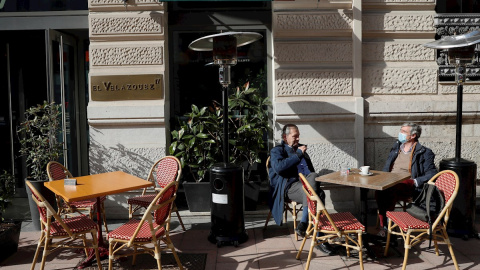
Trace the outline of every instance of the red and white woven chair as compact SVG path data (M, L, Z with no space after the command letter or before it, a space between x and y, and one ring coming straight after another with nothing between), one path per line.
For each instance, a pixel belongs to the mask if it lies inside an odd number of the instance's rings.
M307 197L309 214L309 224L307 229L305 238L303 240L297 255L295 259L300 259L301 254L307 238L312 237L309 253L305 270L309 269L312 253L315 246L327 242L345 246L347 252L347 256L350 256L350 248L357 250L359 259L360 267L363 270L362 234L365 230L365 226L358 221L350 212L337 213L329 214L321 200L310 185L303 174L299 173L299 177L303 185L304 191ZM319 232L323 233L323 236L317 236L318 231Z
M147 180L156 183L156 188L144 188L142 195L128 199L127 202L129 206L129 217L130 219L136 216L140 217L142 214L134 215L135 212L143 208L147 208L151 203L158 193L160 191L166 186L172 182L176 181L177 183L180 178L182 171L181 163L176 157L172 156L166 156L155 162L150 171ZM175 203L173 205L173 210L176 214L178 218L179 222L181 226L184 231L186 230L182 220Z
M64 201L60 196L56 195L57 206L59 215L64 215L66 216L75 212L82 214L81 211L87 211L91 219L93 219L93 215L97 209L97 202L96 198L78 201L73 202L69 203ZM61 164L54 161L52 161L47 164L47 174L50 181L60 180L68 178L73 178L72 174ZM100 207L102 214L103 221L106 233L108 233L108 229L105 212L104 202L106 199L106 195L99 198L101 203Z
M46 258L49 254L55 251L59 248L85 248L85 254L89 254L89 250L95 253L97 261L100 261L100 257L98 249L97 234L97 224L85 215L81 215L63 219L57 214L53 208L38 191L33 186L29 181L26 181L27 186L31 189L33 199L37 205L40 214L41 234L34 257L31 268L33 270L35 266L39 254L42 247L44 249L42 257L41 268L43 270L45 266ZM85 236L89 233L91 234L92 240L87 240ZM99 264L98 269L101 269L101 264ZM52 240L60 240L55 242Z
M287 213L291 213L293 221L294 232L297 227L297 216L300 211L302 211L302 208L301 203L298 209L297 206L297 202L290 200L285 199L284 204L284 211L283 222L286 223L287 221ZM271 218L272 213L270 209L263 230L267 230L266 229ZM270 167L270 157L268 157L266 163L267 174L268 174ZM298 242L298 236L295 232L295 238Z
M447 244L449 250L456 270L459 270L458 265L446 229L454 199L458 193L459 183L458 175L454 171L446 170L438 173L429 180L426 184L436 185L439 190L443 193L445 200L445 205L440 214L432 224L432 239L434 242L436 256L439 256L438 245L439 241ZM402 237L404 241L405 252L402 270L406 269L409 251L412 247L421 243L426 240L430 239L429 230L429 224L421 220L415 218L406 212L392 212L388 211L386 216L389 219L388 226L387 242L384 254L387 257L391 234L398 235Z
M136 255L146 253L152 255L157 261L158 269L161 269L161 251L167 249L171 250L180 269L183 269L182 265L175 250L175 248L169 236L169 227L170 217L178 186L178 182L174 181L163 188L161 192L157 194L146 210L141 220L133 218L123 225L109 233L107 237L109 241L109 269L112 269L112 261L121 257L133 256L132 265L135 265ZM125 248L133 249L133 251L117 255L116 253ZM161 246L160 241L164 243L166 247Z

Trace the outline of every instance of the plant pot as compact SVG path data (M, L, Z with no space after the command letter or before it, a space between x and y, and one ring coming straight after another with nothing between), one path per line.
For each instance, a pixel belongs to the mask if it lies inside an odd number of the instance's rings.
M50 180L26 180L24 181L29 181L42 195L50 204L57 212L57 207L55 195L53 192L44 186L44 183ZM27 187L26 187L29 206L33 226L34 226L35 230L41 230L39 211L36 204L33 200L31 190Z
M185 195L190 212L210 212L211 208L211 190L209 182L198 182L200 183L192 182L183 182L183 186L185 193Z
M257 207L260 191L260 182L255 181L247 181L249 182L244 182L244 197L245 211L255 211Z
M21 220L17 220L11 221L6 220L0 224L0 250L3 252L0 252L0 262L17 252L18 248L20 234L22 222ZM2 229L6 226L9 227L4 230Z

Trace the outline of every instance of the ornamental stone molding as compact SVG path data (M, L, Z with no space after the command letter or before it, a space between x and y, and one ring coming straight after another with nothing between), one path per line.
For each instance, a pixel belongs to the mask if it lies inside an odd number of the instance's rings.
M303 13L274 13L274 28L279 31L296 30L320 30L324 31L347 30L352 30L353 15L340 10L336 12Z
M352 95L353 91L352 86L352 71L290 71L276 70L276 84L277 96L319 96L342 95Z
M125 42L120 45L116 45L115 43L104 44L94 43L90 46L90 59L92 67L101 66L121 66L144 65L164 65L164 59L163 50L164 52L163 42L152 42L149 44L142 44L141 42L133 43L125 43Z
M368 67L363 69L364 73L362 84L364 93L375 94L433 94L437 93L437 70L434 68L404 67L400 68L394 67Z
M439 92L442 94L457 94L458 89L456 84L439 84ZM466 94L480 94L480 84L465 84L463 88L463 93Z
M377 4L380 3L396 3L409 4L413 3L415 4L422 3L426 3L430 4L435 3L435 0L365 0L362 2L366 4L373 3Z
M160 2L156 0L129 0L125 2L121 0L89 0L89 9L92 11L125 11L148 10L164 10L164 2Z
M418 14L413 14L416 12L411 12L408 14L396 12L390 12L392 13L378 14L363 14L363 31L372 31L391 32L389 31L398 32L434 32L433 21L434 15L422 13Z
M90 22L90 37L93 39L100 37L134 34L138 36L138 34L163 35L163 24L164 14L156 12L141 12L139 13L124 13L90 14L89 18Z
M282 63L305 62L352 62L352 42L348 41L344 42L333 42L311 43L291 43L275 42L275 56L276 62Z
M422 61L431 61L435 60L435 53L429 48L424 47L423 43L403 42L367 42L363 44L363 61L378 61L385 62L383 61L399 62Z

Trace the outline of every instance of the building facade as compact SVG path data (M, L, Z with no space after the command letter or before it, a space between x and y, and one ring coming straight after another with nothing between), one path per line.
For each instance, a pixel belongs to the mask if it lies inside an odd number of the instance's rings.
M193 56L182 49L182 32L202 34L231 30L260 32L263 36L262 47L267 79L267 92L272 101L271 116L273 131L269 145L279 141L282 125L295 122L300 128L302 142L308 145L315 168L325 174L346 166L355 168L366 164L380 171L403 122L416 122L423 126L421 142L436 153L436 166L442 159L453 157L455 152L456 84L445 76L439 76L440 71L451 67L440 59L443 55L422 45L444 34L452 34L480 27L480 14L439 14L435 11L446 9L448 2L437 2L433 0L380 0L324 1L310 0L276 1L239 8L247 12L229 13L229 5L214 11L198 3L182 4L152 0L88 0L88 11L77 11L80 20L88 20L88 25L80 23L64 32L75 35L88 29L88 50L88 58L84 86L88 98L77 113L85 113L88 156L88 174L120 170L145 178L152 163L157 159L168 154L169 138L177 108L183 99L177 87L183 80L189 80L189 75L179 75L174 57L190 57L184 64L192 63ZM476 80L477 67L470 67L470 80L464 85L462 157L478 163L480 148L479 139L480 129L479 114L480 88ZM122 85L121 77L132 76L133 84L144 85L157 78L159 97L118 96L111 85ZM327 204L339 211L358 207L359 191L352 188L328 186ZM109 198L107 208L123 202L128 193ZM101 97L107 90L113 93L106 97ZM112 218L126 213L108 214ZM0 18L13 21L12 15ZM205 80L217 81L216 76Z

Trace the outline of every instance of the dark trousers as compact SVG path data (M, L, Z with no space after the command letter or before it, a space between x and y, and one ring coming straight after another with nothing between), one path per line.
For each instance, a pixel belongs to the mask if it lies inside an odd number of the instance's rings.
M307 196L303 190L303 186L300 180L291 184L291 185L287 191L287 198L303 205L303 212L301 222L308 223L308 207ZM325 204L325 195L324 191L320 187L320 182L314 180L319 175L316 173L310 173L306 178L308 183L310 184L317 194L323 203Z
M383 227L387 226L386 211L393 211L397 202L401 200L407 200L413 196L415 188L414 181L411 179L407 179L400 183L393 186L382 191L376 191L375 196L379 212L379 216L380 226Z

